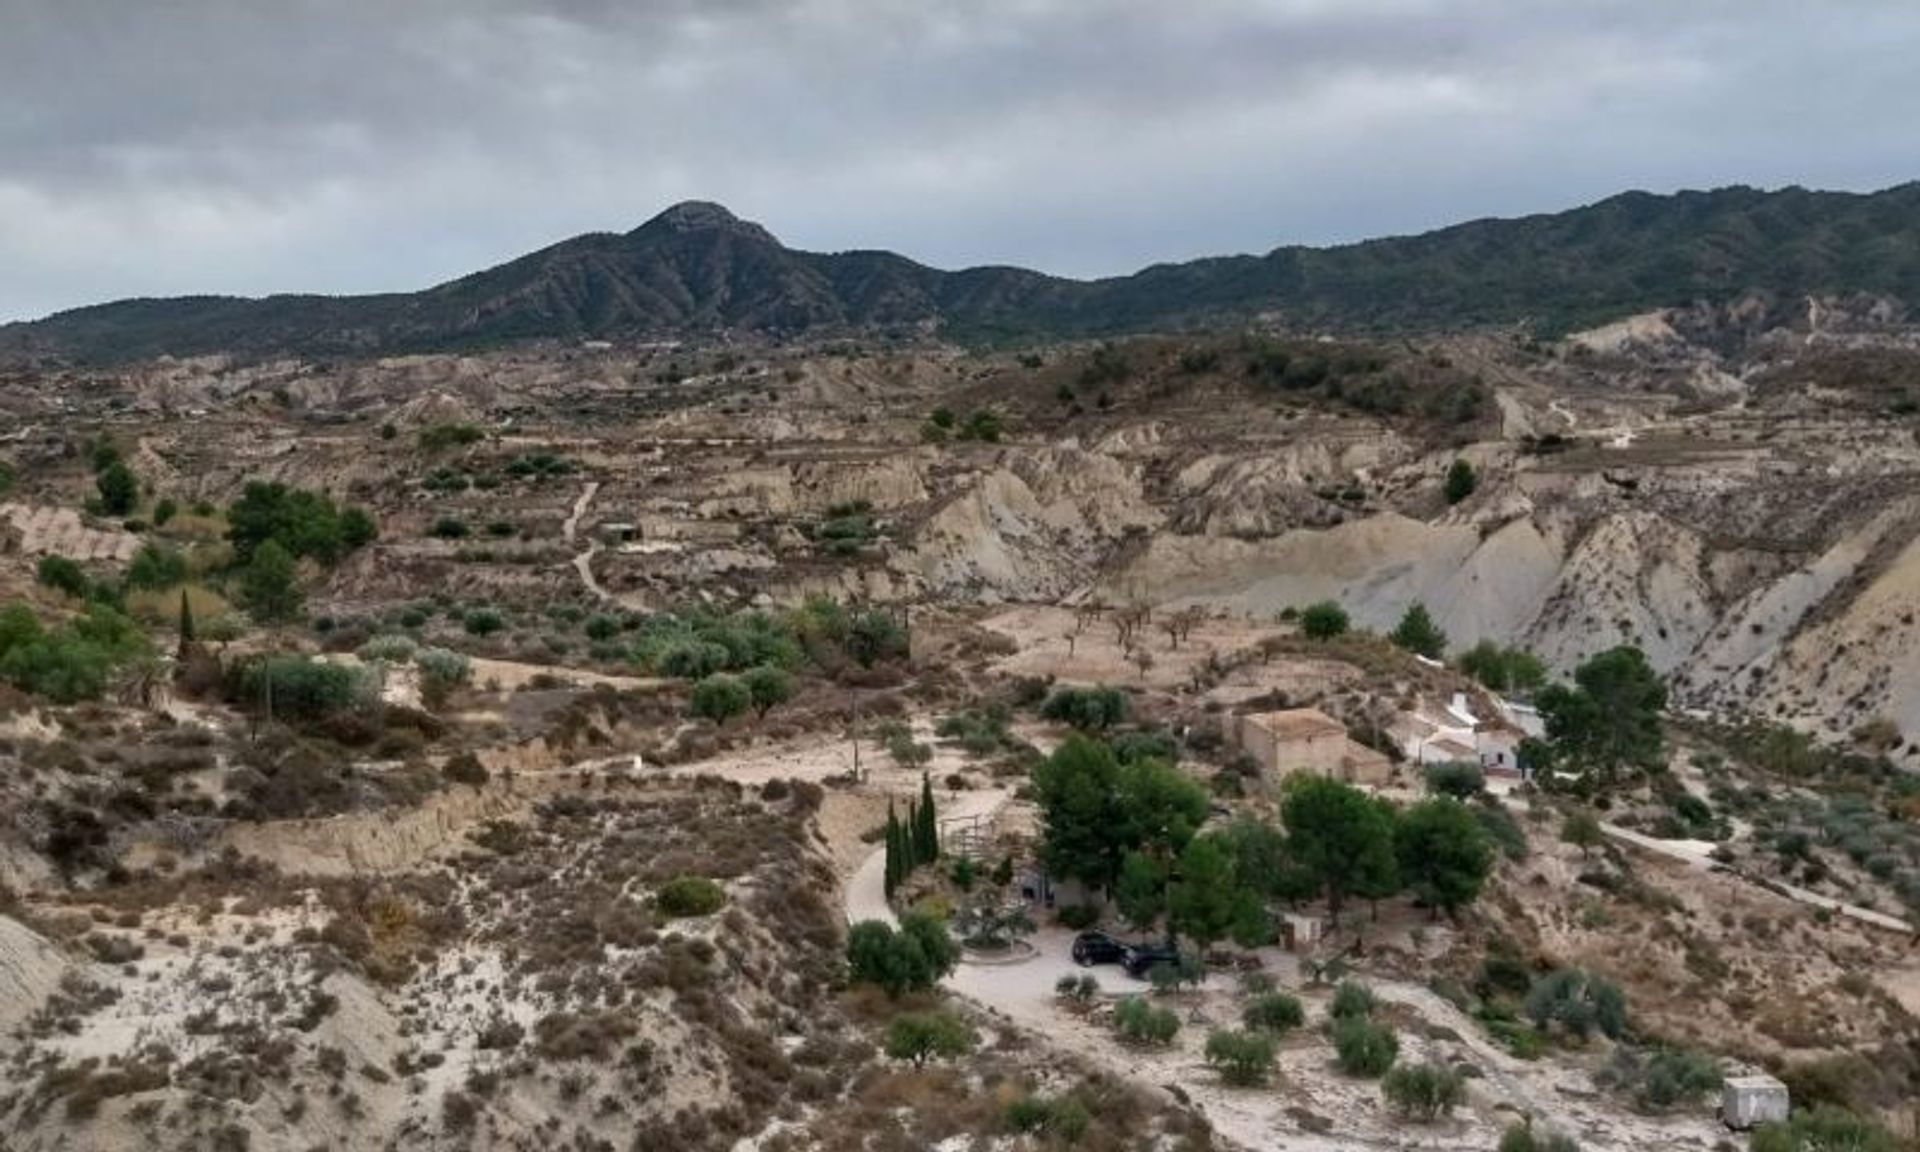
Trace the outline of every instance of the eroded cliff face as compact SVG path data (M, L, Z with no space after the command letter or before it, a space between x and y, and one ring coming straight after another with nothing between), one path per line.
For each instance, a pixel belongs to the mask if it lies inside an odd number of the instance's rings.
M998 466L933 487L931 513L908 538L901 565L924 594L1027 601L1095 594L1110 602L1200 603L1263 618L1320 599L1339 599L1361 625L1387 629L1413 601L1425 603L1459 649L1482 639L1527 645L1561 672L1616 644L1636 643L1672 681L1679 707L1752 712L1840 731L1879 715L1920 731L1920 664L1907 635L1920 611L1920 510L1913 499L1920 463L1914 428L1901 412L1862 407L1828 357L1869 347L1902 356L1908 339L1895 314L1875 305L1827 301L1784 311L1749 302L1720 313L1645 316L1574 338L1553 357L1517 369L1505 353L1467 342L1499 381L1500 434L1437 451L1380 420L1350 419L1273 426L1250 408L1117 420L1085 451L1077 440L1007 453ZM1440 477L1457 456L1475 461L1479 486L1453 507L1440 500ZM1842 399L1823 408L1775 380L1782 372L1822 377ZM1767 316L1794 318L1799 328L1757 327ZM1757 393L1747 378L1774 381Z

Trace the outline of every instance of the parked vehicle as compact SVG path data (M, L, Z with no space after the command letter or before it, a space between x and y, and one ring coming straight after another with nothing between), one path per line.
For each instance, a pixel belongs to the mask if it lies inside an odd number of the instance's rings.
M1148 978L1154 969L1164 965L1171 966L1179 963L1180 955L1177 949L1164 943L1129 945L1120 963L1127 974L1136 979Z
M1124 963L1130 946L1103 932L1097 931L1086 931L1076 935L1072 948L1072 956L1075 962L1084 968L1098 964Z

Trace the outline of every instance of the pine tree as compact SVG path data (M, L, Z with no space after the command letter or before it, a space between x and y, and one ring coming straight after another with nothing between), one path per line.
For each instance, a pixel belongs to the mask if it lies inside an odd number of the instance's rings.
M918 839L917 854L923 862L933 862L938 860L940 853L937 820L929 773L923 773L923 788L918 812L919 822L915 829L915 834Z

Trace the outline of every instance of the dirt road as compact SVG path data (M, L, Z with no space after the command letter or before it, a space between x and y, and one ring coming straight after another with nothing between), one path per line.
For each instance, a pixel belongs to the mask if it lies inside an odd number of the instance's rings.
M1826 909L1834 913L1877 928L1912 935L1917 931L1912 924L1895 916L1843 902L1805 889L1771 880L1762 882L1736 873L1730 873L1786 898L1812 907ZM1605 822L1601 827L1605 834L1616 841L1683 863L1702 871L1709 871L1721 866L1710 856L1715 844L1709 841L1687 840L1663 840Z

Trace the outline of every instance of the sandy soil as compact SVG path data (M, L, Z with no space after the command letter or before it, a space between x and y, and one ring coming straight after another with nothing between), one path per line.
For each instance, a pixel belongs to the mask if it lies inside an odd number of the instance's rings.
M107 530L88 527L73 508L41 506L10 502L0 505L0 520L9 521L20 534L21 550L30 556L59 555L80 561L96 561L123 564L131 559L140 546L139 537L116 528Z
M552 677L583 687L604 685L623 690L643 690L662 687L671 681L652 678L610 675L555 665L533 664L473 656L471 660L473 683L484 686L492 685L503 691L510 691L523 687L536 676Z
M1102 683L1170 688L1186 685L1194 668L1204 665L1209 655L1227 656L1252 649L1261 639L1290 631L1280 626L1227 617L1212 619L1195 628L1186 642L1173 649L1166 633L1153 624L1141 637L1153 661L1145 676L1117 643L1114 625L1107 617L1088 621L1077 633L1072 609L1046 605L1028 605L998 613L980 622L984 628L1016 640L1021 650L994 665L997 671L1014 676L1050 676L1072 683Z

